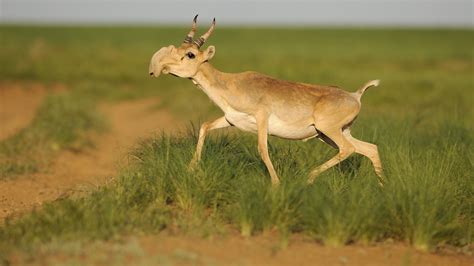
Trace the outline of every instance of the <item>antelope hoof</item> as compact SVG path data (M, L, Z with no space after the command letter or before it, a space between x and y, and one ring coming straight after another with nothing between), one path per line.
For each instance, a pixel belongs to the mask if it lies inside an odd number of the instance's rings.
M384 185L384 182L385 176L381 170L377 171L376 172L376 173L378 177L378 183L383 189Z
M273 178L272 180L272 188L276 188L279 187L280 183L279 179L274 180Z
M312 174L311 172L307 181L307 185L309 185L313 184L315 179L319 174L320 173L315 173L315 171L312 172Z
M384 179L381 177L379 177L378 181L378 185L379 184L381 188L384 188Z
M198 161L194 159L188 164L188 171L192 171L191 172L197 169L198 167L199 161Z

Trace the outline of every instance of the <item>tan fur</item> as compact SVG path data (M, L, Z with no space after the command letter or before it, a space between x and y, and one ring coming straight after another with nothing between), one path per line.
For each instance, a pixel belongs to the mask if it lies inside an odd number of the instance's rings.
M211 100L224 112L224 116L214 121L204 123L201 127L196 152L190 165L194 167L199 162L205 137L210 130L233 126L245 131L258 133L258 150L271 176L272 184L277 185L279 180L268 154L267 143L267 135L272 135L287 139L302 140L317 137L329 144L338 148L340 152L328 161L312 171L308 182L312 183L317 175L348 157L355 152L368 157L372 162L379 179L379 183L382 184L382 168L376 145L354 139L350 134L349 128L357 116L361 108L360 97L368 87L379 85L377 80L369 82L356 92L350 93L336 87L315 85L280 80L255 72L247 72L231 74L218 71L208 61L215 55L215 46L210 46L204 51L200 51L195 44L184 43L179 47L170 46L160 49L152 58L149 71L150 75L159 76L160 72L169 73L184 78L188 78L208 95ZM190 51L196 56L190 59L187 55Z

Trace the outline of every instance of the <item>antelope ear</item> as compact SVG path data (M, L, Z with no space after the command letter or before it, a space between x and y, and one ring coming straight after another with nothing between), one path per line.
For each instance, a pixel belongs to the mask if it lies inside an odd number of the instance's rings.
M215 46L212 46L212 45L208 47L205 52L205 60L207 61L211 59L212 59L212 58L215 54Z

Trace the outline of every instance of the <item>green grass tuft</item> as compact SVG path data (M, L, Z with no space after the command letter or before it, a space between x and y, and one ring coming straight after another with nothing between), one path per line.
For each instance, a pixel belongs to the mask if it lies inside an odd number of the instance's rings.
M197 140L195 131L184 137L160 136L143 142L132 154L135 162L110 186L81 199L69 199L47 205L44 209L9 223L0 230L0 239L13 246L35 242L41 243L56 239L74 239L107 238L127 232L152 232L177 226L179 230L207 230L211 227L222 227L229 224L246 236L276 229L284 239L294 232L302 232L329 246L339 246L355 242L369 244L390 238L409 242L417 248L429 250L444 244L463 246L472 243L470 224L471 220L472 187L466 174L471 168L458 158L466 153L471 139L446 138L436 141L445 132L435 129L428 132L420 129L419 134L430 134L433 141L417 142L415 136L397 131L397 120L394 126L378 131L377 138L387 174L387 182L384 188L378 186L372 167L367 159L354 155L345 163L322 174L312 186L305 183L309 170L329 158L326 150L332 149L316 140L303 143L271 138L271 154L283 182L278 188L272 188L269 177L256 149L256 137L248 134L219 134L208 139L203 152L203 159L197 169L189 171L188 166ZM382 120L374 119L369 123L380 129ZM394 143L411 143L407 145L390 146ZM368 133L361 138L372 141Z

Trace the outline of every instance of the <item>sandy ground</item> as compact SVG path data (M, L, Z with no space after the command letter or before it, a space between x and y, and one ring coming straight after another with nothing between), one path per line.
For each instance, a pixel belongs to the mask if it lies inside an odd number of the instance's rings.
M140 138L144 138L160 131L173 125L173 119L167 111L161 111L151 108L158 103L158 99L141 100L124 102L112 105L105 105L101 108L110 121L111 127L110 132L102 135L92 137L95 147L82 150L64 150L54 161L49 169L43 173L17 177L11 180L0 181L0 223L6 217L13 214L19 214L41 205L45 202L54 200L79 190L90 190L105 183L115 175L120 160L126 160L126 151ZM9 103L4 109L12 108L1 113L10 114L15 113L15 119L7 118L8 124L2 124L2 129L11 134L23 127L31 120L42 96L42 90L32 90L34 96L24 97L26 92L19 92L15 89L10 91L3 91L3 96L7 98ZM15 112L15 109L22 109L22 112ZM32 110L26 111L27 106Z
M410 247L399 243L383 243L372 246L351 245L342 247L327 247L299 235L293 235L287 246L282 247L277 236L271 234L255 236L248 238L242 237L235 233L225 236L208 239L186 235L172 235L165 231L157 235L151 236L131 236L119 241L97 241L84 244L66 243L41 247L39 252L35 253L32 259L19 254L11 256L10 265L125 265L185 265L265 266L346 266L462 266L474 265L474 258L453 254L433 254L417 251Z
M474 257L460 254L445 255L420 252L401 244L381 244L374 246L364 246L354 245L336 248L326 247L297 235L291 238L286 248L281 248L277 236L258 236L244 239L237 233L211 239L181 235L174 235L166 231L155 236L133 236L124 241L114 242L99 241L81 246L70 247L66 244L40 251L32 261L28 260L27 265L108 265L112 261L117 265L353 265L474 265ZM0 223L8 215L21 214L41 205L45 202L70 195L73 191L90 190L107 183L116 173L120 162L127 159L126 152L138 140L165 129L170 130L176 129L176 122L168 112L150 108L157 103L159 99L147 99L105 105L101 108L112 124L110 132L92 137L96 147L77 151L63 151L53 163L47 172L17 178L7 181L0 181ZM35 89L27 92L13 88L1 91L2 109L0 113L2 132L0 139L11 135L27 125L32 118L44 94L44 89ZM10 265L25 265L24 256L12 255Z
M466 256L438 255L420 252L401 244L383 244L372 246L351 245L342 247L326 247L313 241L297 235L291 238L287 247L281 248L279 238L273 235L262 235L249 238L237 236L209 239L168 235L164 233L159 236L142 238L139 241L148 254L172 254L179 259L188 259L190 266L192 262L198 265L271 265L275 266L292 265L355 265L365 266L394 265L426 265L435 266L474 265L474 259Z
M65 89L60 85L54 85L47 89L46 87L41 84L22 84L10 82L0 82L0 141L9 137L28 125L34 117L36 111L46 94L48 89L52 91L59 91Z

